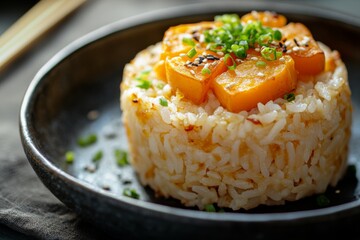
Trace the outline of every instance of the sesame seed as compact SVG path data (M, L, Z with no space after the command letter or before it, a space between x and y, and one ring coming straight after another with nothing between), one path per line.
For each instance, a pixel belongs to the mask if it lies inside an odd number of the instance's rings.
M205 36L202 34L201 33L199 40L200 43L203 43L205 40Z
M191 69L190 72L192 75L195 75L195 71Z
M299 46L299 44L296 38L293 39L295 44L298 46Z
M286 53L288 54L292 53L292 50L287 50Z
M225 54L222 52L218 52L216 53L220 56L223 56Z
M209 60L205 58L203 61L203 63L205 63Z
M309 43L310 39L308 36L305 36L301 42L301 45L307 45Z
M256 53L257 52L260 52L260 48L255 48Z
M209 68L209 63L206 63L204 66L204 68Z
M291 43L292 42L288 40L284 43L285 45L286 46L288 47Z
M340 192L340 190L338 189L334 192L337 194L341 193Z
M307 50L303 47L299 47L300 52L301 51L304 51Z
M264 73L260 72L259 73L258 71L257 76L262 77L266 76L265 75Z
M181 57L185 57L187 55L185 53L181 53L180 56Z
M285 58L283 57L282 56L279 60L279 61L284 62L285 62Z
M256 57L251 57L251 60L256 61L259 59Z
M291 49L295 52L296 52L300 50L301 49L297 46L296 46Z

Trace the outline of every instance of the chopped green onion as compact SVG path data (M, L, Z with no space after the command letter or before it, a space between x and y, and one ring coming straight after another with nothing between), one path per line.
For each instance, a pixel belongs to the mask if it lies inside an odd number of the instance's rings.
M165 107L169 106L168 105L168 103L166 99L164 98L160 98L159 101L160 105L164 106Z
M194 48L192 48L192 49L188 51L187 56L190 58L194 57L197 53L196 49Z
M93 155L92 160L93 162L97 162L101 160L103 156L103 152L100 150L98 151Z
M295 99L295 94L294 93L290 93L285 95L284 94L284 99L288 101L289 102L296 100Z
M148 70L144 70L140 72L140 76L146 76L150 74L151 70L152 69L146 69Z
M89 134L89 135L82 137L77 140L78 145L82 147L86 147L91 145L94 144L97 140L97 135L95 134Z
M75 155L73 151L68 151L65 153L65 157L66 163L71 164L73 163L75 159Z
M267 65L266 62L262 61L257 61L256 64L257 67L265 67Z
M280 51L276 51L275 55L276 53L276 58L274 59L278 59L282 57L282 52Z
M204 67L201 72L203 74L201 75L211 74L211 70L208 68L206 68Z
M249 48L248 42L246 40L242 40L239 42L239 46L245 47L244 48L246 52Z
M126 151L120 149L116 149L114 153L115 153L116 163L117 161L118 166L123 167L129 164L128 159L128 155Z
M136 199L139 199L140 197L140 196L136 191L135 189L125 188L123 191L123 195L129 197Z
M260 46L267 46L272 42L273 38L271 34L269 33L259 36L259 39L258 37L257 41Z
M151 87L151 83L148 79L148 75L150 74L151 70L152 69L148 69L148 70L141 71L137 76L135 79L140 83L136 86L143 89L149 89Z
M182 41L183 44L188 45L194 47L195 46L195 42L190 38L183 38Z
M221 15L215 16L215 21L221 22L226 24L227 23L238 23L240 20L239 16L236 14L225 14Z
M324 207L330 204L330 200L325 195L321 194L322 195L318 195L316 198L316 202L319 207Z
M151 86L151 82L147 80L143 79L139 80L140 83L136 86L143 89L149 89Z
M155 86L159 89L163 89L165 85L164 83L160 83Z
M216 212L216 210L213 204L207 204L204 206L204 210L207 212Z
M279 30L275 30L274 33L274 39L278 41L280 41L282 38L282 34Z
M234 44L231 46L231 50L235 53L235 55L240 58L245 58L247 56L246 51L244 47L245 46L241 46Z
M232 56L230 54L226 54L224 57L224 61L227 66L229 70L235 70L236 66L236 63ZM229 57L231 60L231 64L233 65L228 65L228 61Z
M269 48L270 44L275 40L279 41L282 39L282 35L280 31L263 25L260 21L252 21L245 24L241 22L241 18L235 14L223 14L215 17L215 21L222 22L221 26L204 31L204 41L208 44L207 49L216 52L222 52L225 54L230 53L234 53L237 58L245 58L248 48L267 47L262 53L266 60L275 60L282 56L277 53L275 48Z
M263 47L261 51L262 58L263 56L266 60L271 61L276 60L276 49L272 47Z

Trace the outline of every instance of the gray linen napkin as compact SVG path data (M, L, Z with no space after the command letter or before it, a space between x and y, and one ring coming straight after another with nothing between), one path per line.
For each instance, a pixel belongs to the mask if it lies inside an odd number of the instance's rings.
M93 226L84 220L54 197L50 191L40 182L27 160L27 159L20 157L10 159L1 157L0 162L0 223L10 228L29 236L41 239L90 239L110 239L111 237L106 235L103 231Z

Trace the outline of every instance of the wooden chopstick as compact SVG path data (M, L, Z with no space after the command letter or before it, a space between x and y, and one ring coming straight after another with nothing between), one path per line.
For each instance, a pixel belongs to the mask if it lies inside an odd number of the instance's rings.
M0 73L14 61L19 56L27 50L49 30L68 15L83 4L87 0L41 0L27 12L5 32L0 37Z

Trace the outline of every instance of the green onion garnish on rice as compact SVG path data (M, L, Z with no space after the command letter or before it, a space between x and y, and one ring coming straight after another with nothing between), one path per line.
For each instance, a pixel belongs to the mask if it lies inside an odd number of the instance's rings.
M136 80L140 83L136 86L143 89L148 89L150 88L152 84L151 83L148 79L148 75L150 74L151 70L150 68L149 70L145 70L139 73L135 79Z
M166 107L168 106L168 101L164 98L160 98L159 101L160 105Z
M147 80L143 79L137 81L139 81L139 84L136 86L143 89L149 89L151 86L151 82Z
M160 83L155 86L159 89L163 89L165 85L164 83Z

